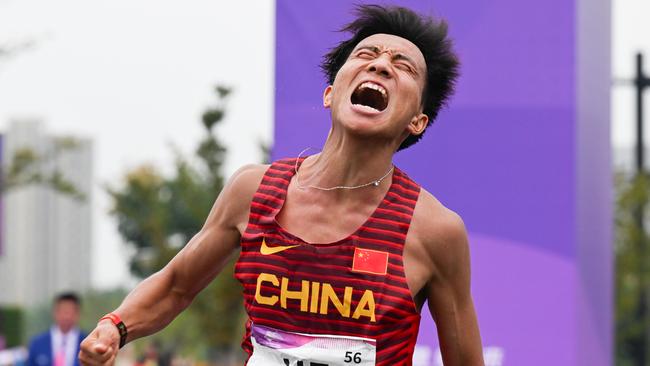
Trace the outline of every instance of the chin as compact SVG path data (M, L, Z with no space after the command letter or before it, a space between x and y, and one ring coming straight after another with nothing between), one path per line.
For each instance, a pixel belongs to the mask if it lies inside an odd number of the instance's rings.
M341 120L341 124L346 132L352 135L360 137L369 138L376 136L380 136L385 134L386 125L384 120L373 118L369 118L361 116L353 116L346 119Z
M354 135L368 137L376 135L386 135L388 129L390 131L391 119L395 117L391 113L392 108L388 107L381 110L374 109L349 103L345 103L338 108L332 111L332 117L334 121L338 121L338 124L346 131Z

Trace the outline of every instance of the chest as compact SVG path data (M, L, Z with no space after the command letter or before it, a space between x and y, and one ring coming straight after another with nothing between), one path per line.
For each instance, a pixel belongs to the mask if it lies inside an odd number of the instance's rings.
M362 198L337 199L328 196L328 192L308 192L290 188L287 195L283 206L276 216L276 220L281 227L308 243L317 243L322 244L335 242L348 237L356 232L365 225L381 203L386 190L377 190L374 195L367 195Z
M381 216L382 202L381 197L360 202L349 202L345 203L329 202L312 195L305 195L296 192L289 194L282 209L275 218L278 224L285 230L309 243L327 244L336 242L349 237L367 226L379 228L383 227L371 218ZM425 254L416 232L418 227L412 227L409 222L407 230L402 231L405 235L402 254L404 277L410 293L419 309L422 304L422 297L418 296L425 285L431 273L428 262L423 260ZM397 231L393 226L390 230Z

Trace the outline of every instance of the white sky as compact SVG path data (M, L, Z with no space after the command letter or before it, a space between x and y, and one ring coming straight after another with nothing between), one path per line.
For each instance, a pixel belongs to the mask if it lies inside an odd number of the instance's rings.
M144 162L150 162L162 167L169 167L172 159L167 145L171 141L188 153L202 135L198 119L202 110L212 101L212 85L223 83L236 88L228 109L229 116L218 132L229 151L226 175L242 164L259 161L258 140L271 142L273 103L273 66L274 0L248 2L201 0L176 1L162 0L0 0L0 44L33 39L36 45L8 60L0 60L0 131L14 118L33 117L43 119L52 133L78 135L93 138L95 145L95 191L93 281L96 287L105 288L124 284L128 278L126 251L107 212L110 202L100 185L117 182L126 170ZM630 79L634 71L634 55L639 49L646 52L646 71L650 76L650 0L613 0L613 74L615 79ZM615 86L612 93L612 142L615 147L631 146L634 134L634 106L633 87ZM647 118L650 119L650 99L646 101Z
M631 80L635 74L635 54L640 51L644 53L645 62L644 69L646 76L650 77L650 0L612 0L613 10L613 31L612 35L613 49L612 56L613 78L618 82L612 89L612 141L615 148L629 147L633 146L635 138L635 123L636 119L635 108L635 89L629 84L622 85L617 81L624 79ZM650 121L650 90L646 90L645 97L645 120L647 126ZM650 132L645 137L646 143L650 143Z
M217 132L229 150L226 174L245 163L261 161L258 141L270 142L272 133L274 13L274 1L237 2L233 1L89 0L0 0L0 44L32 39L36 41L35 46L7 60L0 60L0 132L11 119L29 117L42 118L51 132L91 137L95 145L95 190L93 280L95 286L104 288L123 284L128 276L126 251L117 232L115 223L107 214L110 202L101 185L117 182L126 170L147 161L169 169L172 159L168 145L171 141L189 153L201 136L200 114L213 100L212 89L217 82L229 85L235 89L229 104L227 120Z

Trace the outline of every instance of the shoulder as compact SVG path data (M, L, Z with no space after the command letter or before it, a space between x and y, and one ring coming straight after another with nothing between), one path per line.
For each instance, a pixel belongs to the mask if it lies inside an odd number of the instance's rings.
M32 338L29 343L28 354L28 358L26 364L30 366L51 364L51 335L49 331L47 331L37 335Z
M248 221L248 213L252 199L269 165L259 164L250 164L241 167L229 178L219 195L209 216L205 227L209 228L215 225L223 227L239 227Z
M225 185L222 193L229 196L234 196L240 199L248 198L250 200L257 190L264 176L273 164L249 164L243 166L233 173ZM270 174L281 175L290 170L293 171L296 158L288 158L275 161L272 166L277 169Z
M229 179L229 183L236 183L240 185L242 184L248 186L255 182L255 188L262 178L266 171L270 166L269 164L248 164L239 168Z
M468 244L466 228L462 219L457 213L446 207L430 193L422 188L414 212L411 225L411 233L427 257L432 263L435 269L442 272L452 272L465 262L465 259L468 255Z
M430 239L446 239L450 240L459 239L466 236L465 227L463 220L457 213L446 207L428 191L421 189L415 208L412 221L418 228L418 236Z
M231 201L239 202L248 200L249 201L255 193L269 165L263 164L250 164L241 167L230 177L224 186L221 195L227 197Z

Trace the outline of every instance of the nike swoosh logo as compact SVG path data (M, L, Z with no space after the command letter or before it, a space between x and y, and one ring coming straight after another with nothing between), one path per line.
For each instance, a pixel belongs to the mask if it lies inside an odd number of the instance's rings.
M271 247L267 246L266 242L264 237L262 243L260 250L261 254L266 255L270 255L275 254L294 247L298 246L299 245L283 246L279 246Z

